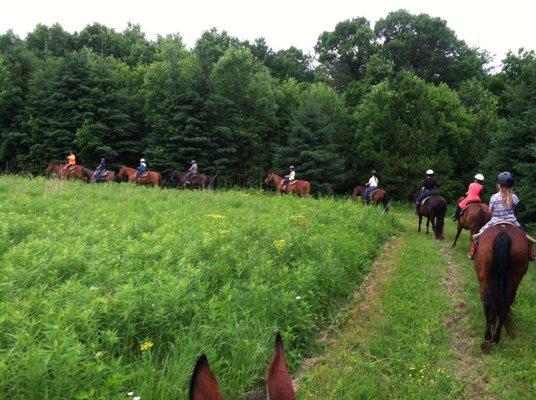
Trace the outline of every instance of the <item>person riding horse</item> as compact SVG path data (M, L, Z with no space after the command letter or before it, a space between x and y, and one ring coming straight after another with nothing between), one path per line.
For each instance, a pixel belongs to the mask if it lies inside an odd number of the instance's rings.
M105 172L106 172L107 168L106 158L101 158L99 165L98 164L97 168L94 173L95 179L95 181L99 182L102 176Z
M290 166L289 169L290 173L287 175L285 175L282 185L282 190L285 191L289 185L292 185L295 180L295 170L294 166Z
M438 193L438 189L439 185L437 183L434 178L434 171L429 168L426 172L427 178L424 182L421 190L421 194L417 197L415 207L416 205L416 210L419 215L420 206L422 201L429 197Z
M69 154L67 157L67 163L63 166L62 171L63 174L65 174L69 168L75 165L76 165L76 157L73 152L72 149L69 153Z
M499 174L497 178L497 186L498 192L491 196L489 205L492 216L491 220L486 223L480 230L478 234L473 235L473 241L468 256L473 260L478 249L478 238L485 230L495 225L502 223L510 224L519 228L524 232L524 230L514 214L516 208L520 201L517 195L513 193L513 188L515 181L513 174L507 171ZM533 247L535 240L526 234L528 242L529 260L532 261L536 260L536 252Z
M140 164L138 168L137 169L136 178L136 182L139 184L141 180L141 176L148 171L145 159L143 158L141 159L140 160Z
M363 194L363 200L365 204L368 204L370 195L371 195L374 190L378 188L379 184L379 181L377 176L377 172L374 170L372 170L372 175L368 182L365 186L367 187L366 188Z
M481 196L484 190L483 181L484 183L484 176L479 173L474 176L474 181L470 184L466 193L466 197L458 204L455 212L452 216L452 219L455 221L459 219L462 212L470 203L481 203Z
M186 177L186 184L191 184L191 181L194 179L198 172L198 166L195 160L191 160L191 165L187 172Z

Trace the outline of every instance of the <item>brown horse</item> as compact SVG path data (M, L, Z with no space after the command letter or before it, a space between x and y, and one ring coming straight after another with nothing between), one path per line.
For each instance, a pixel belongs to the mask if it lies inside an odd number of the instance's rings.
M389 208L389 201L390 201L389 197L387 193L384 189L376 189L372 191L373 192L369 195L368 202L369 204L373 204L377 205L382 204L383 206L384 212L388 212Z
M444 220L447 209L447 204L444 198L438 195L431 195L425 203L420 205L418 214L419 220L418 231L421 231L422 216L427 216L426 231L427 235L429 232L429 224L432 223L432 228L434 233L434 237L441 240L444 239L444 235L443 231L444 227Z
M96 177L95 173L93 173L92 178L92 182L111 182L115 181L116 177L116 176L115 172L110 170L106 170L103 175L102 173L99 180L96 179Z
M354 188L352 195L352 200L356 201L355 200L363 195L366 188L365 186L358 186Z
M458 220L457 232L452 246L455 247L458 239L463 229L466 229L470 231L470 240L474 234L478 233L483 226L491 219L491 213L487 204L483 203L473 202L475 203L469 203ZM464 198L460 198L458 202Z
M276 174L271 171L266 178L264 182L268 184L274 183L276 187L276 193L297 193L301 197L306 197L310 192L310 183L305 180L295 180L291 185L287 185L286 188L283 188L283 178Z
M281 337L278 332L275 341L275 348L270 367L267 376L266 384L269 400L295 400L295 395L286 362ZM209 368L207 357L203 355L198 359L193 372L190 383L189 396L189 400L224 400L217 381L214 375Z
M58 163L51 163L53 162L49 163L45 171L45 175L49 177L50 178L55 178L59 177L61 170L64 166L64 164Z
M87 183L91 181L93 174L93 170L89 169L77 164L77 165L70 166L66 168L62 167L60 170L59 177L61 179L77 179Z
M173 170L170 175L170 185L179 187L180 186L194 188L192 187L197 187L205 189L211 189L216 176L207 175L198 173L193 177L189 183L187 179L187 172L177 171L179 170Z
M527 239L523 230L509 224L499 224L486 229L479 237L479 244L474 263L476 273L480 288L480 296L483 303L486 323L485 340L481 345L482 351L487 354L491 351L492 342L499 343L503 325L510 336L514 335L514 326L510 312L510 308L515 299L517 289L528 268L529 256ZM497 322L497 327L492 335L492 330Z
M140 176L137 180L137 170L123 165L117 174L117 178L122 180L126 180L131 183L135 183L138 185L158 186L161 187L163 183L162 177L160 173L154 171L150 171Z

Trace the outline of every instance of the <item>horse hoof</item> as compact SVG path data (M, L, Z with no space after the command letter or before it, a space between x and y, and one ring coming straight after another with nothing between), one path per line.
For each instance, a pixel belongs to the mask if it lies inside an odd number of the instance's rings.
M481 349L484 354L489 354L491 353L492 345L491 341L487 340L481 344Z

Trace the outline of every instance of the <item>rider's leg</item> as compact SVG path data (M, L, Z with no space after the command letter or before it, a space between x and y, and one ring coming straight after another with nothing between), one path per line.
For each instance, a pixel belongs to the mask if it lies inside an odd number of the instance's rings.
M530 261L535 261L536 259L536 251L533 246L536 241L536 239L533 238L527 234L526 236L528 241L529 260Z
M454 214L452 215L452 219L455 221L459 219L460 217L461 211L462 211L459 205L456 208L456 210Z

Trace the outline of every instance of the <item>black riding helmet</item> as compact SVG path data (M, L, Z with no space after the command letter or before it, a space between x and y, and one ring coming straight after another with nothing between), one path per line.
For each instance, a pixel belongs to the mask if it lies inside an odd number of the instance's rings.
M502 186L507 187L513 187L514 185L515 180L513 174L507 171L500 173L497 178L497 182Z

